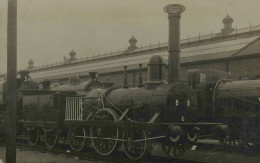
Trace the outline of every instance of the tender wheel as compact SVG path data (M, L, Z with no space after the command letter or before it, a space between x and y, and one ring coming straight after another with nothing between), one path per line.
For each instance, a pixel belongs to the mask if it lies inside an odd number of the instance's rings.
M128 129L124 131L123 137L126 141L123 142L123 147L124 151L128 158L129 158L132 160L138 160L144 156L146 152L147 146L146 134L144 130L142 129Z
M161 144L162 146L163 151L167 154L167 155L176 157L184 154L186 150L187 149L186 144L171 145L167 144Z
M57 129L47 129L45 133L45 143L47 147L51 149L55 147L58 142L59 138L59 130Z
M28 138L29 144L33 146L36 145L39 139L39 132L37 128L30 128L32 129L28 129Z
M68 142L72 150L77 152L81 151L84 147L86 143L86 132L85 128L79 127L77 128L70 128L68 132Z
M91 139L93 144L94 149L100 154L103 155L108 155L110 154L116 149L119 136L119 131L117 127L110 126L112 127L106 126L92 126L90 130ZM113 110L109 109L101 109L95 113L92 120L95 121L100 121L101 124L102 122L103 121L116 121L118 120L118 116Z

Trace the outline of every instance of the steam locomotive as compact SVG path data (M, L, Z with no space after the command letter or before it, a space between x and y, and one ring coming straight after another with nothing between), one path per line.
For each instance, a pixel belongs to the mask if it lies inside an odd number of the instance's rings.
M136 160L142 157L150 147L148 141L155 140L161 142L163 148L168 150L173 147L176 155L185 151L184 141L196 139L197 135L190 132L194 128L203 125L210 125L207 123L197 123L193 121L193 115L196 110L197 104L197 100L196 95L192 88L185 82L176 82L169 84L165 83L164 76L165 64L161 56L152 56L149 62L149 80L135 88L130 88L126 84L122 87L113 87L111 83L102 83L97 81L95 73L90 73L90 80L74 86L68 85L52 86L51 81L42 82L41 89L35 90L25 89L19 90L23 95L24 127L28 130L28 139L30 144L35 145L39 140L41 134L48 148L53 148L58 141L59 137L68 137L68 141L72 149L76 151L82 150L85 145L91 143L97 152L102 155L108 155L117 149L121 142L127 156L131 159ZM184 137L181 135L188 135Z
M169 154L173 151L175 155L182 154L185 150L185 145L186 141L194 143L199 137L199 134L203 135L208 133L212 133L212 129L216 129L217 138L223 143L234 143L245 140L251 144L256 145L259 141L259 94L260 80L237 81L233 81L222 79L223 73L216 70L191 70L188 74L188 83L184 82L175 82L167 85L164 78L165 64L161 56L153 56L148 63L149 80L143 85L141 75L139 87L133 88L127 87L127 77L123 87L113 87L111 83L102 83L97 80L96 73L90 73L90 80L76 85L61 85L55 81L47 80L38 84L31 81L28 72L21 72L21 78L17 84L21 88L18 95L18 125L20 130L25 128L28 135L28 140L31 145L36 145L41 138L48 148L53 148L62 138L64 142L67 137L70 147L75 151L80 151L87 145L92 145L99 154L108 155L117 149L122 142L126 155L131 159L136 160L141 158L147 152L151 149L151 142L156 141L160 142L163 150ZM4 114L4 102L6 90L5 82L1 82L1 110L3 116ZM142 70L140 66L140 75ZM1 118L1 122L5 119Z
M169 154L173 151L175 155L182 154L185 150L187 142L195 143L201 133L201 135L214 132L222 143L233 143L245 140L255 145L259 140L259 80L239 81L233 81L220 79L223 73L216 70L193 70L188 73L188 83L184 82L176 82L169 84L165 83L164 76L165 64L161 56L154 56L150 58L148 66L149 77L147 82L135 88L131 88L127 86L127 78L125 78L125 84L121 87L113 87L111 83L102 83L97 80L96 73L90 73L90 80L76 85L59 85L57 82L48 80L40 83L37 87L30 81L26 81L23 87L20 91L23 95L22 100L23 127L27 129L29 144L36 145L41 138L48 148L54 148L61 138L65 141L66 137L71 148L73 151L80 151L86 146L92 145L97 152L102 155L108 155L117 149L121 143L126 154L130 159L135 160L139 159L145 155L151 148L153 141L160 142L163 150ZM34 87L36 89L24 89ZM139 80L143 81L141 75Z

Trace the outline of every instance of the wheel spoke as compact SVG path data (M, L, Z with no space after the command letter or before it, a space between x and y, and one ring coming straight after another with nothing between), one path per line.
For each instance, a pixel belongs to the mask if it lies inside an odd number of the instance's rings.
M54 129L50 131L46 131L45 136L45 143L48 148L54 148L58 141L58 133L57 129Z
M86 132L84 128L78 127L80 128L73 128L69 129L68 136L69 144L72 150L77 151L77 152L82 150L84 147L86 142L85 135L86 137Z
M36 145L39 139L39 133L37 128L35 129L29 129L28 132L28 136L29 144L33 146Z
M102 139L105 138L118 139L119 137L119 132L118 128L106 127L100 126L102 127L92 126L90 130L90 133L91 137L98 137L98 139L95 139L91 138L91 140L93 144L94 149L100 154L103 155L108 155L114 151L117 145L117 140L112 140ZM102 121L116 121L118 120L118 116L116 113L109 109L102 109L98 111L97 112L93 117L92 121L100 121L101 125L102 123ZM100 118L95 118L98 117Z
M146 135L144 130L142 129L129 129L124 132L124 138L126 141L127 142L123 142L123 146L125 154L132 160L137 160L141 158L142 158L146 151L147 145L146 147L147 142L146 140L139 142L132 142L135 140L146 139Z

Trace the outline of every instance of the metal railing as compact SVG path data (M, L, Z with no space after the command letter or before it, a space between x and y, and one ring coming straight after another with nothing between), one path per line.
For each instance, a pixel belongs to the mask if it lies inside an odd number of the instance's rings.
M157 44L151 44L146 46L142 46L142 44L139 48L132 50L122 50L120 51L107 53L90 56L84 57L82 57L73 61L62 61L51 64L39 66L35 67L29 70L32 71L42 69L49 68L66 65L79 63L83 62L96 60L109 58L117 56L120 56L124 54L130 54L134 53L143 52L149 50L161 48L167 48L168 44L168 42L160 43L160 42ZM251 26L250 24L250 27L242 28L238 29L236 28L230 33L226 35L223 34L225 33L211 33L207 35L200 35L200 34L196 37L191 37L190 39L189 35L186 39L182 39L180 42L181 44L190 43L198 41L213 39L229 36L236 35L242 33L244 33L256 31L260 31L260 25L256 26Z
M65 118L65 120L82 120L83 116L83 112L82 103L83 98L81 97L67 97L66 100Z

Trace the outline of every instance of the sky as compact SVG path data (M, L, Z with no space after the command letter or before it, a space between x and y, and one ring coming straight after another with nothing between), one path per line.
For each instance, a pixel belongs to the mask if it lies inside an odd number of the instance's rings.
M163 10L164 6L171 4L181 4L185 6L186 10L182 15L181 22L181 38L194 37L208 34L218 32L223 28L222 20L228 13L234 20L233 27L242 28L250 25L260 25L260 0L160 0L62 0L18 0L18 13L17 22L18 28L17 43L17 63L18 70L26 68L30 59L34 60L34 66L39 66L63 61L64 56L69 57L69 53L72 49L77 53L76 58L86 57L113 51L124 50L129 46L128 40L134 35L137 40L137 46L143 46L160 42L167 42L168 36L168 20L167 15ZM7 0L0 0L0 73L5 73L7 69Z

